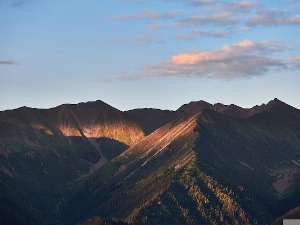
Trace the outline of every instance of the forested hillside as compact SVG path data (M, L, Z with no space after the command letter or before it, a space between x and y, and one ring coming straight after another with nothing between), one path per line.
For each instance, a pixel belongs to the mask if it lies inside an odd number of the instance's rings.
M3 224L149 224L260 224L268 224L300 204L300 111L276 99L267 104L247 109L231 105L211 104L200 101L181 106L177 111L166 111L154 109L141 109L122 112L100 101L70 105L64 105L48 110L24 108L0 112L0 205L0 217Z

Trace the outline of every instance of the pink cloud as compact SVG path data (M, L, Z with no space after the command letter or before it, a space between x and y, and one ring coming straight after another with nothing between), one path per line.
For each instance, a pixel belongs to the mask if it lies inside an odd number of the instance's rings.
M271 56L275 53L289 50L289 48L284 46L281 42L274 41L254 42L250 40L244 40L235 44L225 45L218 49L208 51L188 52L177 54L172 56L167 60L144 67L140 73L141 75L136 74L131 76L126 76L126 79L152 78L157 77L171 77L171 76L187 78L204 78L225 79L229 79L245 77L251 77L261 75L274 70L278 70L287 69L290 65L289 61L279 59Z
M291 64L293 68L300 68L300 57L292 57L294 58L290 58L288 59Z

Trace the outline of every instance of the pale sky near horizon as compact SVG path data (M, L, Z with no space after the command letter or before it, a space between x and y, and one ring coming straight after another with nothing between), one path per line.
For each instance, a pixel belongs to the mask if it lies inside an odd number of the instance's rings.
M300 110L300 2L295 0L250 1L216 0L114 0L107 1L85 0L0 0L0 110L12 109L23 106L42 108L49 108L65 103L74 103L101 100L121 110L146 107L166 109L176 109L182 105L191 101L203 100L212 103L235 104L244 107L251 107L258 104L266 103L276 97Z

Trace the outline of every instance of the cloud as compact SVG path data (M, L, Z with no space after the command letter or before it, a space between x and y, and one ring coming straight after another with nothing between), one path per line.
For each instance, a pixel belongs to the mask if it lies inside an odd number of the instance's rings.
M258 42L253 42L249 40L245 40L232 45L225 45L219 49L209 51L191 52L178 54L173 56L168 60L144 67L141 72L142 75L138 76L137 74L130 76L123 77L123 79L151 78L158 77L172 77L195 78L211 78L220 79L247 78L262 75L268 72L276 70L287 69L290 64L286 61L272 57L272 54L289 50L289 48L284 46L282 43L274 41Z
M233 25L239 23L241 19L235 15L230 13L220 13L218 14L209 15L199 16L195 16L183 19L177 20L174 24L175 26L180 27L203 26L206 25L218 25L223 26L228 25Z
M221 38L233 36L233 32L229 30L212 30L208 31L193 31L186 33L178 35L174 38L177 40L183 40L188 41L195 40L199 38Z
M289 58L289 60L293 62L300 63L300 57L292 57L294 58Z
M137 36L136 40L142 42L152 43L159 44L163 44L165 43L163 37L159 36L147 35L143 35L138 37Z
M286 11L278 10L258 10L255 15L246 22L246 25L251 26L270 26L291 25L300 25L300 15L288 15Z
M300 69L300 57L292 57L294 58L289 58L288 61L290 62L292 67L298 69Z
M123 14L119 15L116 17L117 19L125 21L130 20L163 20L172 19L176 17L178 15L179 11L174 11L164 12L152 11L149 10L135 14Z
M13 7L19 7L23 5L26 1L22 0L14 0L16 1L11 1L10 6Z
M150 24L152 25L147 25L147 30L152 31L154 31L162 28L163 26L160 24Z
M267 27L287 25L300 25L300 14L294 15L290 15L288 10L266 10L261 4L247 1L242 2L226 3L219 3L215 5L207 5L206 7L214 11L214 13L205 15L200 15L192 16L181 19L176 20L173 24L177 27L187 27L212 26L232 26L240 24L246 25L248 27L264 26ZM207 36L220 37L223 35L227 36L226 32L220 32L216 33L198 33L201 35ZM255 14L249 13L253 10L255 10Z
M16 65L17 63L13 61L9 60L0 60L0 65Z
M205 10L215 11L222 12L226 12L243 13L247 13L251 12L255 10L263 9L263 5L260 3L249 1L231 2L232 3L219 1L217 2L216 1L209 3L205 4L201 4L201 8ZM191 3L194 5L195 5L195 3Z
M261 3L249 1L243 1L229 2L213 0L176 0L176 2L179 2L186 3L194 7L195 6L201 6L202 9L209 10L218 11L229 12L248 12L262 8L263 6ZM171 1L165 0L163 1L167 2Z
M98 78L96 81L99 83L111 83L112 81L112 79L108 78Z
M213 4L217 2L216 0L174 0L174 2L181 2L190 4L195 6L202 5L200 6L204 5ZM169 2L169 0L165 0L163 1Z
M255 2L247 1L239 1L241 2L225 3L221 4L218 6L218 10L230 11L241 12L250 12L250 11L259 9L263 8L263 5L259 3Z
M15 8L20 7L27 3L29 3L35 0L0 0L0 5L3 4L11 8Z
M250 31L250 29L244 28L243 29L231 30L232 29L222 30L205 30L193 31L178 35L174 38L177 40L191 41L196 40L200 38L223 38L236 36L242 33Z

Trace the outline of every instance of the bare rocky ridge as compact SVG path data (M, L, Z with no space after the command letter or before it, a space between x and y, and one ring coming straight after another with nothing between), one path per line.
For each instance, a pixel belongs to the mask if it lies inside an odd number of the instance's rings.
M298 110L291 106L290 106L276 98L268 102L267 104L257 105L251 108L243 108L233 104L229 105L225 105L220 103L213 104L203 101L197 101L188 103L181 106L176 111L147 108L135 109L124 112L131 115L141 124L141 125L146 134L148 134L152 132L158 128L170 122L175 119L183 117L187 117L198 113L206 109L214 110L223 114L238 118L248 118L258 113L266 112L270 110L274 107L279 107L287 109L291 113L296 116L299 116Z
M251 108L244 108L237 106L233 104L229 105L225 105L220 103L212 104L208 103L204 101L191 102L182 106L177 110L176 111L177 114L182 115L189 115L194 114L205 109L210 109L221 113L227 115L234 117L241 118L248 118L258 113L266 112L270 110L274 107L279 107L287 109L291 112L294 112L295 115L297 115L297 109L294 108L281 101L276 98L275 99L268 102L267 104L257 105Z

